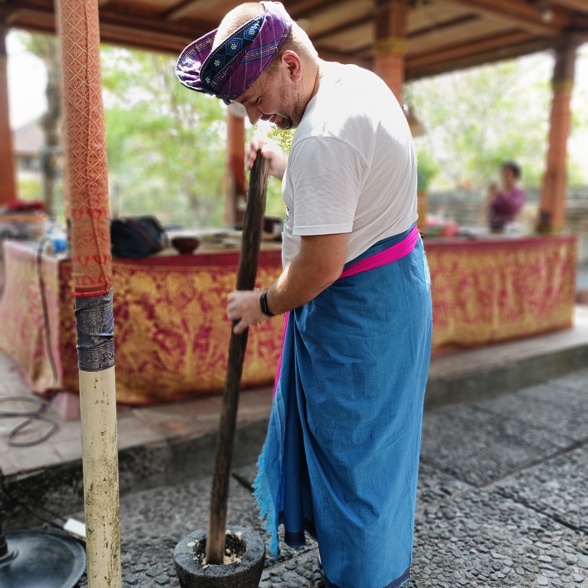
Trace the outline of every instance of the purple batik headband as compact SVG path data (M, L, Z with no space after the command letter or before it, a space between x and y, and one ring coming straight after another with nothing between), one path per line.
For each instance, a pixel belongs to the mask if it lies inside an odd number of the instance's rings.
M265 9L264 13L246 23L212 51L212 47L218 28L193 42L182 51L176 66L176 75L182 84L193 90L216 96L228 104L247 90L258 78L282 46L291 29L292 21L280 2L261 2Z

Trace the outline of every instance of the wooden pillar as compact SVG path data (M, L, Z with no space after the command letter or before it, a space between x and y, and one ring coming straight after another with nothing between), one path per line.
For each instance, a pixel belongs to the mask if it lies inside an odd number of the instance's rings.
M571 120L571 95L573 87L576 52L576 45L567 45L556 50L556 58L552 83L552 100L546 168L543 178L541 194L538 230L545 233L560 232L563 228L565 220L565 206L567 187L567 142L570 130Z
M243 225L244 213L244 206L246 195L245 160L245 122L243 117L235 114L229 109L227 112L227 173L228 177L225 212L225 221L227 225L234 227L240 227Z
M376 37L374 61L374 72L385 81L401 104L404 80L406 44L406 31L409 5L407 0L377 0L378 17L376 23Z
M7 56L6 39L7 29L0 26L0 207L9 201L17 198L17 192L15 162L15 158L13 147L12 134L9 119L8 84L7 67Z

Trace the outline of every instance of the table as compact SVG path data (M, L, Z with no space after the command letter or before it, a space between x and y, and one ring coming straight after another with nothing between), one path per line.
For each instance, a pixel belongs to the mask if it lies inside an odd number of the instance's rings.
M178 400L203 394L218 393L223 389L231 327L226 318L226 294L234 288L239 254L235 251L199 251L192 255L158 255L140 260L117 260L113 261L117 397L118 403L145 404ZM571 327L573 323L576 264L578 245L575 235L545 237L464 239L424 239L431 273L434 317L433 352L438 353L450 348L477 346ZM38 260L34 246L16 241L4 241L4 290L0 303L0 345L17 363L33 389L43 393L54 388L78 392L77 357L70 260L43 254ZM250 330L242 381L245 388L273 383L282 341L283 317L276 317ZM261 250L257 287L267 286L280 274L280 249L276 246ZM47 313L44 317L41 291L45 293ZM39 276L43 278L44 288L40 288Z
M226 295L235 288L239 253L235 251L211 251L187 255L158 255L139 260L117 259L113 261L113 279L117 401L126 404L143 404L174 400L223 391L231 328L226 315ZM0 346L21 368L32 389L42 393L55 389L79 391L71 260L43 254L38 260L34 246L28 243L6 240L4 244L5 285L0 304ZM247 388L273 383L279 358L283 327L283 317L277 317L250 330L243 370L242 385ZM267 286L280 274L281 254L279 246L263 247L259 257L257 287ZM46 319L43 312L42 292L46 300Z
M424 239L431 274L433 302L433 352L450 347L469 347L529 336L560 329L570 328L573 324L578 248L578 240L574 234L531 237L486 237L482 239Z

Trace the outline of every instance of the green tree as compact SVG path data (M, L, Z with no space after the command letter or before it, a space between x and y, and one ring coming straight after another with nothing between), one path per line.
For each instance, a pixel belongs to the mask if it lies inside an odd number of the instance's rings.
M122 214L158 213L163 222L188 226L220 226L224 207L224 179L226 156L226 126L224 120L224 106L217 100L190 90L180 84L174 74L175 59L167 55L109 47L102 47L102 67L109 166L113 197L113 207Z
M43 61L47 74L46 92L47 104L47 110L41 117L39 122L44 134L44 143L41 154L41 178L43 197L47 212L51 217L62 216L63 212L62 186L59 180L61 172L60 168L61 144L60 127L61 107L61 71L59 55L59 48L56 38L52 35L22 33L20 39L27 51L36 56ZM26 195L25 186L21 183L22 193Z
M496 179L502 161L513 158L522 165L525 184L530 187L539 186L544 172L551 98L550 86L552 65L542 54L430 78L410 84L406 95L427 129L427 134L417 140L420 153L424 151L439 164L439 173L435 179L435 187L450 188L466 185L474 189L486 186L491 179ZM570 162L570 182L578 181L578 165ZM582 119L576 118L575 129Z

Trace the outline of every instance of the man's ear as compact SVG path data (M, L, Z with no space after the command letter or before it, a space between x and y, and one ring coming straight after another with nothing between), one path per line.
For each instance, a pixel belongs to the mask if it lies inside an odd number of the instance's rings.
M282 54L282 61L286 66L288 70L290 76L293 81L299 81L302 77L302 70L300 58L295 51L287 50Z

